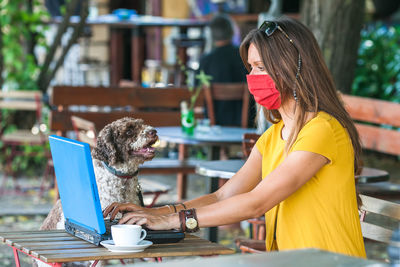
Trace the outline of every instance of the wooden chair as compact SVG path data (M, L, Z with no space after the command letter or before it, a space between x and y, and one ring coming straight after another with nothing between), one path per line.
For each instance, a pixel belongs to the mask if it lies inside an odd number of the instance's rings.
M71 116L71 122L78 141L81 141L89 144L92 148L96 146L97 133L96 131L95 124L92 122L77 116Z
M363 97L340 94L342 100L346 109L354 121L362 143L363 149L375 151L391 155L400 156L400 132L397 130L400 126L400 104L392 102ZM385 199L400 200L400 184L389 182L377 182L379 183L361 184L356 184L360 193Z
M244 158L248 158L250 154L253 147L257 141L260 136L260 134L252 133L245 133L243 136L242 146L242 150Z
M241 124L241 128L247 128L248 126L249 103L250 99L249 91L248 91L246 83L212 83L210 87L204 87L204 94L206 102L208 115L211 125L216 125L215 111L214 105L214 101L222 100L227 101L233 101L238 100L242 101ZM226 114L226 116L233 116L230 114Z
M396 221L398 226L398 224L400 221L400 204L364 195L360 195L362 201L362 205L360 209L360 219L363 237L367 240L371 240L377 242L381 242L386 244L390 243L393 231L386 226L377 224L378 219L376 217L370 221L368 219L368 215L374 214L380 217L388 217ZM243 239L236 239L236 244L242 252L252 253L256 253L265 252L265 240L257 240Z
M5 157L4 176L2 185L0 188L0 192L4 192L8 177L12 177L14 184L14 191L20 193L21 189L16 180L16 174L12 169L12 163L15 157L19 155L34 156L39 152L26 152L23 148L24 145L39 146L44 146L47 141L47 136L41 131L42 94L40 91L12 91L8 92L0 91L0 110L1 108L0 117L0 139L3 144L2 148L2 152ZM5 115L5 111L19 111L34 112L36 116L34 125L29 125L28 128L20 129L10 132L6 132L4 131L7 126ZM6 153L7 148L11 150L11 153Z
M153 88L131 87L99 87L77 86L55 86L52 90L50 101L51 106L50 127L53 131L59 131L61 135L65 136L66 132L73 130L71 116L76 116L87 120L93 122L97 129L101 129L109 123L125 116L139 118L143 119L146 124L156 127L163 126L180 126L180 105L181 101L190 99L190 95L187 88ZM201 92L195 107L196 114L196 118L200 118L203 116L204 102L204 96Z
M360 218L363 236L366 239L384 243L389 244L394 230L389 229L385 226L376 224L368 221L368 214L374 213L380 216L383 216L391 218L397 221L396 228L400 221L400 204L393 202L372 197L364 195L360 195L363 204L360 210Z
M265 221L264 216L260 216L262 217L246 220L250 223L252 231L252 239L247 239L239 238L235 240L237 247L243 252L253 252L251 253L260 252L264 248L265 252L265 241L263 241L265 238ZM260 136L259 134L253 133L245 133L243 136L242 147L242 151L244 158L248 158L250 154L252 149Z

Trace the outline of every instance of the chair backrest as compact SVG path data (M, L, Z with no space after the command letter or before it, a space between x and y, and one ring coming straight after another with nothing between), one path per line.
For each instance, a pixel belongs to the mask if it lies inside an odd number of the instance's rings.
M249 104L250 98L246 83L213 83L208 87L204 87L204 94L206 102L208 115L210 120L210 125L216 125L216 120L215 109L213 104L215 100L220 100L229 101L238 100L242 101L241 124L241 128L247 128L248 124ZM227 117L231 114L226 114Z
M6 92L0 90L0 109L20 110L33 111L39 112L38 116L40 115L42 104L42 93L39 91L12 91Z
M361 207L361 214L360 219L361 223L362 231L364 238L385 243L389 243L392 236L393 231L381 225L373 223L368 220L368 214L372 213L391 218L399 222L400 222L400 204L364 195L360 195L363 204ZM374 221L378 220L376 217Z
M85 119L75 116L71 116L71 122L73 126L78 141L81 141L89 144L92 148L96 146L97 132L94 123Z
M242 151L245 158L248 158L250 154L252 149L260 136L259 134L253 133L246 133L243 135L242 142Z
M344 103L346 109L354 121L362 142L364 148L394 155L400 155L400 132L396 129L400 127L400 104L392 102L356 96L346 95L342 94L341 97Z
M28 91L10 91L6 92L0 90L0 110L12 110L31 111L36 113L36 122L39 123L41 122L42 102L42 92L34 90ZM0 122L1 120L2 112L0 112ZM0 131L1 133L1 128Z
M52 106L50 125L51 130L65 132L73 129L71 121L71 116L77 116L93 122L97 129L101 129L106 125L111 122L126 116L144 119L144 123L154 126L180 126L180 103L185 100L190 100L190 94L187 88L153 88L131 87L122 88L114 87L89 87L55 86L53 89L50 102ZM196 118L203 117L204 101L203 91L199 96L195 106Z

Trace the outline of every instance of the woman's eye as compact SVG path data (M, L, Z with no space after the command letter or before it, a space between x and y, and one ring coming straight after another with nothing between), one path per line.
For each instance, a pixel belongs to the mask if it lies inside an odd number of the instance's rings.
M260 66L257 68L261 71L264 71L266 69L264 67Z

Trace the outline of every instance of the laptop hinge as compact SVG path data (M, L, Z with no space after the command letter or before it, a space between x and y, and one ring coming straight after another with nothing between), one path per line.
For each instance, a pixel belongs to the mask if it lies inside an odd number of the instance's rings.
M69 219L66 219L65 224L65 229L68 233L98 246L102 240L106 240L111 239L111 235L103 234L104 235L99 234L95 231L86 227L84 227L76 223L75 223Z

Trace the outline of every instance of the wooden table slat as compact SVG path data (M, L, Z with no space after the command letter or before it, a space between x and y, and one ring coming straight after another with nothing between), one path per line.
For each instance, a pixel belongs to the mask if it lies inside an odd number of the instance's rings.
M48 249L47 247L47 250L34 250L29 253L30 254L37 258L38 258L42 255L52 254L56 253L69 254L79 253L90 252L103 252L102 250L108 251L107 250L107 249L103 247L99 248L99 247L94 248L84 247L83 248L63 249Z
M74 254L67 254L61 253L44 255L40 255L40 259L46 262L66 262L88 260L120 259L122 255L125 258L141 258L156 257L191 256L195 255L200 256L221 255L232 254L235 252L232 250L217 244L213 244L216 246L205 245L207 246L193 246L171 247L171 249L165 249L165 247L150 247L146 249L142 252L130 253L121 253L105 251L105 252L80 253Z
M57 247L67 245L78 245L82 244L88 246L94 246L94 245L83 240L71 240L69 241L63 241L43 242L34 243L30 242L26 242L22 243L16 242L12 244L8 244L20 249L23 247L31 248L47 246L50 247Z
M89 243L83 240L70 239L66 240L52 240L48 241L42 240L31 240L27 239L21 240L13 240L7 239L5 243L8 245L14 245L16 244L24 246L33 246L43 244L56 245L68 243L77 243L75 242L84 243Z
M201 243L216 244L214 243L213 243L207 240L202 239L198 240L192 239L185 239L181 241L180 240L179 244L189 244L189 245L193 243ZM156 244L154 245L161 246L167 246L173 244L178 244L176 243L167 243L163 244Z
M0 233L0 242L5 242L6 239L28 238L45 237L49 237L49 236L53 237L58 236L71 236L71 235L64 231L54 231L54 233L51 233L47 231L38 231L34 232L30 231L23 231L19 232L4 232Z
M53 236L61 233L69 235L65 230L61 230L41 231L37 230L37 231L32 230L34 231L18 231L4 232L0 232L0 236L5 236L9 237L14 235L18 236L21 235L31 236L40 235L49 235Z
M28 254L31 254L33 250L34 251L38 251L36 250L40 249L44 250L45 249L63 250L82 249L86 249L93 248L92 246L88 246L87 241L86 244L81 243L79 244L73 244L61 245L55 246L57 247L46 245L48 246L29 247L30 248L24 247L18 249L20 249L24 252Z
M75 241L76 239L76 237L72 236L63 236L59 237L30 237L32 238L22 237L10 239L8 237L6 240L6 244L10 244L14 242L23 243L45 242L64 241L71 241L69 240Z

